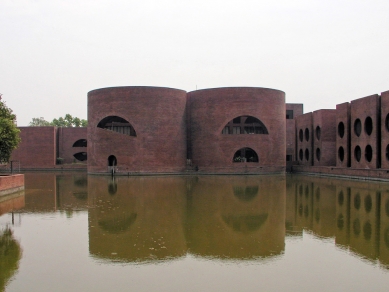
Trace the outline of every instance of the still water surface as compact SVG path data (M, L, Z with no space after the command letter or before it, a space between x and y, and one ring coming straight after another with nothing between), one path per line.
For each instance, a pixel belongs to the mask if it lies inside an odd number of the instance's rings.
M0 291L309 291L389 291L389 183L363 182L299 176L218 176L120 177L115 179L78 174L27 173L25 177L25 193L0 201Z

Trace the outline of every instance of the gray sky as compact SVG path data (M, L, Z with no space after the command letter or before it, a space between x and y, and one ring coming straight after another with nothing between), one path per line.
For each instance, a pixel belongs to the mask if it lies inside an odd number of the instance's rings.
M249 86L279 89L286 93L286 103L303 103L305 112L326 108L335 108L336 104L389 90L389 0L325 0L321 1L307 0L240 1L220 0L168 0L162 1L136 0L0 0L0 92L7 104L17 114L19 126L27 126L33 117L43 117L49 121L67 113L87 119L87 92L101 87L134 85L171 87L189 91L206 88L233 86Z

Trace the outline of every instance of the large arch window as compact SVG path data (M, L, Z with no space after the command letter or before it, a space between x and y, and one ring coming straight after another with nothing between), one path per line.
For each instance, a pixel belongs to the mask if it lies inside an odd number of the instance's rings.
M132 125L126 120L120 117L116 116L108 116L103 119L98 123L97 127L104 129L110 130L118 133L127 135L132 136L136 136L136 132Z
M77 153L73 155L75 159L77 159L79 161L86 161L87 159L87 153L85 152L81 152Z
M80 139L78 140L74 143L72 147L87 147L87 140L85 139Z
M254 117L250 116L241 116L235 118L229 122L225 126L222 131L222 134L268 134L268 131L265 125L258 119Z
M233 159L233 162L258 162L258 156L257 154L253 149L249 148L242 148L235 152Z

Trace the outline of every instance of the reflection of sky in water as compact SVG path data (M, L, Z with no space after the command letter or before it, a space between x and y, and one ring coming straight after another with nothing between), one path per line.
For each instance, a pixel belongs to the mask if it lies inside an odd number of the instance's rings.
M30 290L25 279L33 279L30 285L40 291L50 291L58 283L62 283L62 291L94 289L100 292L109 282L112 289L121 291L132 282L140 291L153 290L166 291L187 289L189 283L200 289L215 291L204 284L206 278L209 285L230 291L243 290L251 291L260 286L268 291L287 290L292 287L302 291L379 290L389 284L386 272L389 267L389 187L385 184L323 179L313 177L229 176L114 178L65 174L60 176L31 174L26 176L25 204L16 216L18 220L12 226L10 215L0 216L0 227L11 226L14 240L23 250L23 254L8 285L9 291ZM298 276L303 273L311 279L303 285ZM371 280L368 287L362 280L367 274ZM377 273L378 266L384 274ZM278 276L282 281L273 282ZM338 285L333 287L335 277ZM320 269L320 278L315 276ZM68 278L79 279L69 282ZM235 286L239 281L243 286ZM171 273L177 276L171 279Z

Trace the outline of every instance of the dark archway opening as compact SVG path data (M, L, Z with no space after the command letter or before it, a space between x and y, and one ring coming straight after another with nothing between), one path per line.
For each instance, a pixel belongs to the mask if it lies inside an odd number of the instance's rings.
M80 139L78 140L74 143L72 147L87 147L87 140L85 139Z
M116 116L108 116L103 119L98 123L97 127L104 129L113 131L122 134L137 137L136 132L132 125L126 120L123 118Z
M366 134L370 136L372 134L373 128L373 122L371 117L369 115L365 120L364 125L364 129L366 133Z
M79 161L86 161L87 159L87 153L85 152L81 152L77 153L73 155L75 159L77 159Z
M362 127L361 121L360 119L356 119L354 123L354 132L357 137L359 137L361 135Z
M258 156L256 152L253 149L249 148L242 148L235 152L233 159L233 162L258 162Z
M338 134L340 138L343 138L344 137L345 129L343 121L342 123L341 121L338 125Z
M110 155L108 158L108 166L113 167L113 166L117 166L117 160L115 156L114 155Z

